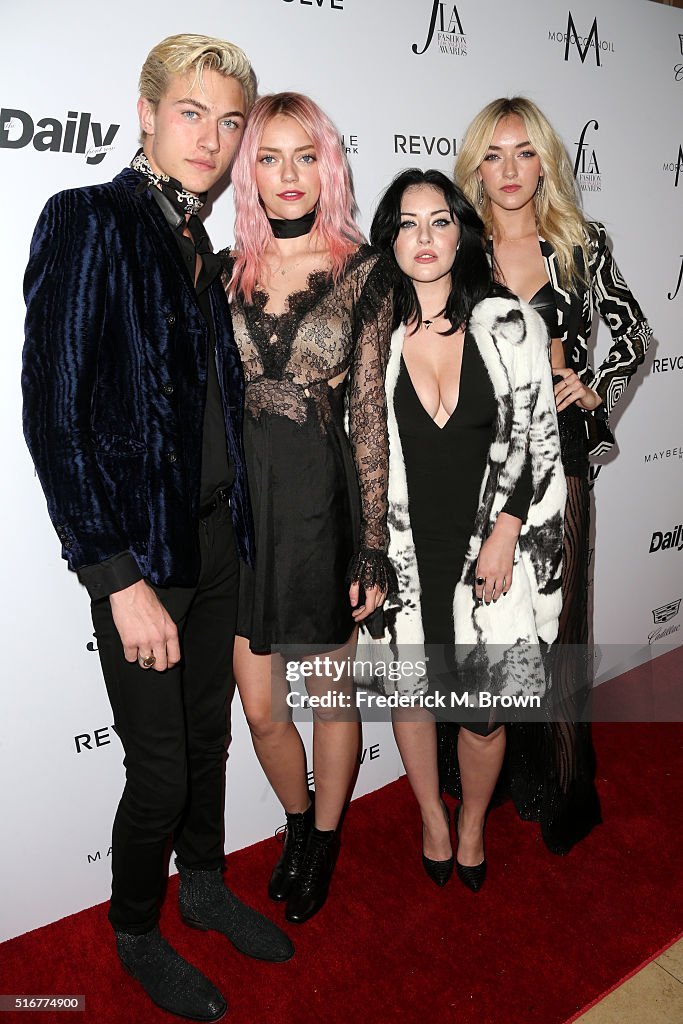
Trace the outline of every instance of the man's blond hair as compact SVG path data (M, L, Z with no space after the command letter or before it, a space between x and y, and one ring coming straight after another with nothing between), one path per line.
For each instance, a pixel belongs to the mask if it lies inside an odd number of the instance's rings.
M201 86L203 74L207 70L215 71L221 75L235 78L242 87L248 112L255 100L257 84L255 74L245 53L233 43L212 37L193 34L179 34L164 39L151 50L142 67L139 83L140 95L156 106L167 90L171 76L194 72L196 82Z

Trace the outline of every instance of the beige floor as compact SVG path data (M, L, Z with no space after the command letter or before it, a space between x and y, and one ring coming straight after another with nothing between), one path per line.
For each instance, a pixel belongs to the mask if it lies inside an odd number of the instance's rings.
M677 943L610 994L577 1020L574 1024L683 1024L683 938Z

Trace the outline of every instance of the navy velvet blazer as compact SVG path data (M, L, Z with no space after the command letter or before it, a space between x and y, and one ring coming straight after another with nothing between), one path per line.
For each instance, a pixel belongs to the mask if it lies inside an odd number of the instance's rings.
M46 497L49 512L71 570L95 564L127 550L134 556L143 577L158 585L194 586L199 574L198 519L203 421L206 393L209 332L171 229L148 189L139 190L141 176L127 168L110 183L62 192L48 201L35 228L25 280L27 312L23 363L24 431ZM243 407L243 377L225 292L218 277L209 288L216 338L216 361L223 400L227 441L236 472L231 505L238 549L244 561L253 562L253 538L241 435Z

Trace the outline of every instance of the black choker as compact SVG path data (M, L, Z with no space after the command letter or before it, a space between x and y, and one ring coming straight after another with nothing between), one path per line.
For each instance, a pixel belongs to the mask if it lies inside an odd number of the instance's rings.
M298 218L290 220L268 218L273 234L275 238L295 238L308 234L312 229L316 214L316 209Z

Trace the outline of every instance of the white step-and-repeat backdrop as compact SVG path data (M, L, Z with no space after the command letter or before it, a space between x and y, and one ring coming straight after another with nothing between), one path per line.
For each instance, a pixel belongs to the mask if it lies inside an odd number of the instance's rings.
M498 95L526 94L540 105L560 132L575 163L587 213L606 222L620 267L653 324L655 339L647 363L616 414L619 455L594 471L597 514L594 597L599 682L680 642L683 550L683 432L681 428L683 280L683 12L641 0L487 0L205 0L190 12L182 0L168 0L161 6L121 0L108 12L79 0L28 0L3 11L5 53L0 74L0 160L3 238L0 254L3 323L0 376L3 491L2 686L0 749L2 842L0 940L108 898L110 826L123 781L122 756L102 682L85 593L64 564L21 433L19 381L23 323L21 282L33 225L47 197L60 189L108 180L129 161L136 147L136 87L140 65L152 45L171 33L190 31L228 37L243 46L254 62L262 92L292 89L310 94L330 113L345 141L363 223L367 229L378 195L396 172L412 164L450 171L466 124L481 106ZM227 848L238 849L272 833L283 817L252 752L239 701L235 701L228 773ZM401 770L389 725L366 725L356 796L397 778ZM229 193L221 195L210 212L208 227L216 245L231 241L233 211ZM610 338L603 325L596 336L597 360L605 354Z

